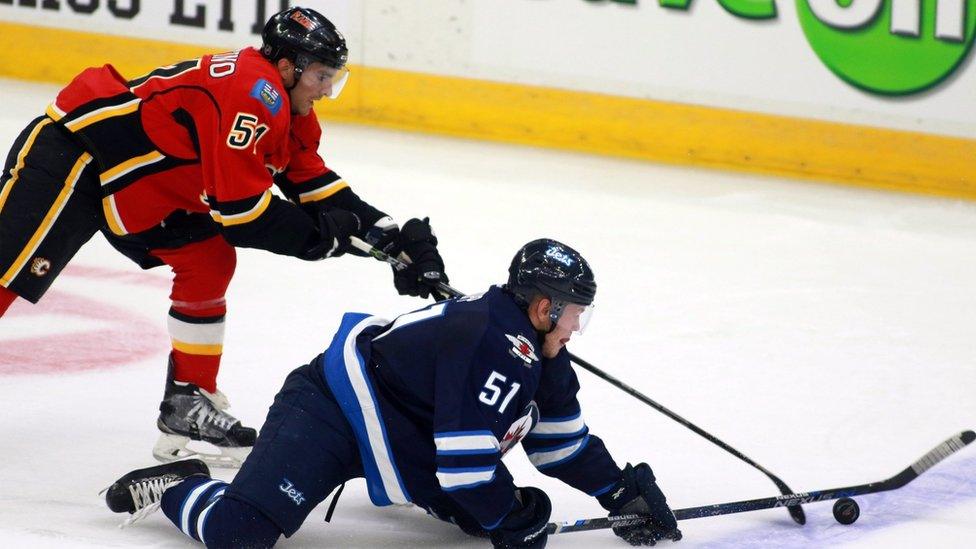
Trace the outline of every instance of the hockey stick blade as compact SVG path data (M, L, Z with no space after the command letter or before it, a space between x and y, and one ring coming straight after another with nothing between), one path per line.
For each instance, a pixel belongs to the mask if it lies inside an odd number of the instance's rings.
M894 476L882 481L852 486L809 492L680 509L674 510L674 514L677 520L684 520L774 508L803 503L812 503L893 490L901 488L949 456L976 440L976 434L971 430L966 430L952 437L933 449L908 467ZM551 523L547 525L547 533L558 534L633 525L648 521L647 517L636 515L620 515L579 520L572 522Z
M598 377L676 421L766 475L784 495L792 494L793 490L776 475L716 437L628 385L570 352L569 357L574 364L592 373ZM406 268L407 264L403 261L391 256L356 237L350 237L352 246L378 260L388 263L399 271ZM803 526L806 522L805 513L799 504L786 506L791 518L798 524ZM465 294L440 281L435 287L443 294L452 297L460 297Z

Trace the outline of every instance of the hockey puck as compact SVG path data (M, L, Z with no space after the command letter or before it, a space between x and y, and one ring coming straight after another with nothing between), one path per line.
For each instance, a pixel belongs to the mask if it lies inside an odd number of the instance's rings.
M848 525L852 524L858 519L860 512L859 506L855 500L845 497L836 501L833 507L833 516L840 524Z

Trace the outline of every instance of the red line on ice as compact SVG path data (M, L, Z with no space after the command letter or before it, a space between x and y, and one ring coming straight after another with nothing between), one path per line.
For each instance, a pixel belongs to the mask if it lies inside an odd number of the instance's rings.
M168 347L167 336L161 327L164 311L159 311L160 319L157 323L127 309L91 298L51 289L36 306L21 300L15 301L4 318L50 315L72 317L99 321L97 327L62 333L9 339L0 343L0 374L58 374L89 370L104 370L124 366L158 354L163 355ZM76 275L97 278L112 278L141 284L148 281L154 285L158 278L139 273L134 278L123 272L107 269L84 267L65 273L69 276Z

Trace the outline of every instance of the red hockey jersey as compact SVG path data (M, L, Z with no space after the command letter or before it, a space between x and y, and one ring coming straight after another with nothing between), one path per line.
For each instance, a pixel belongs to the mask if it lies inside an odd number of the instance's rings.
M261 226L281 227L280 217L302 213L294 207L284 208L271 192L275 173L296 187L286 194L296 202L305 203L324 199L348 186L323 161L317 151L321 130L315 115L292 116L289 100L277 68L252 47L238 51L212 55L159 68L129 82L110 65L85 70L62 90L46 114L72 132L93 156L99 167L105 217L112 232L121 235L150 229L175 210L208 212L227 230L257 224L240 233L260 233ZM242 239L241 243L292 255L297 242L289 243L281 250Z

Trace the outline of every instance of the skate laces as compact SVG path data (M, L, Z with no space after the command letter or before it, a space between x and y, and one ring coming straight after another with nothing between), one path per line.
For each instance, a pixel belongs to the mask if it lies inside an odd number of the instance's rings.
M230 429L237 420L232 416L222 411L217 407L207 398L199 398L187 414L192 418L199 428L208 423L215 425L222 430Z
M163 493L170 487L179 484L182 480L172 475L154 477L131 483L126 487L131 495L135 511L119 525L120 530L144 518L159 509Z
M202 388L198 388L201 394L211 401L218 410L227 410L230 406L229 400L224 393L223 393L218 389L212 393Z

